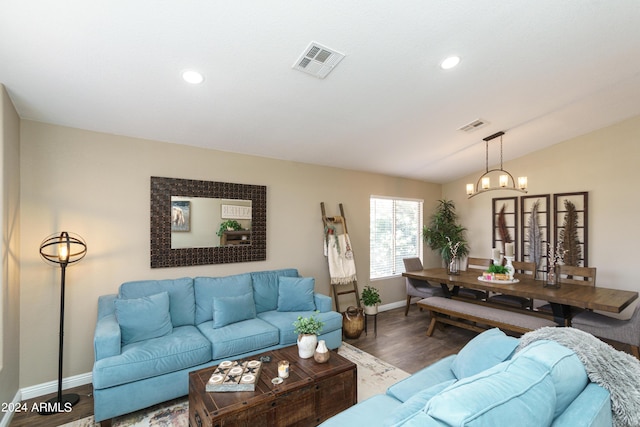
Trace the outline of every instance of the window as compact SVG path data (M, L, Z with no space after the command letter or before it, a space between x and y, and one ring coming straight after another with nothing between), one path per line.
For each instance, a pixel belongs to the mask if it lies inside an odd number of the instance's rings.
M370 201L370 279L377 279L401 274L404 270L403 258L412 257L422 257L423 200L396 199L371 196Z

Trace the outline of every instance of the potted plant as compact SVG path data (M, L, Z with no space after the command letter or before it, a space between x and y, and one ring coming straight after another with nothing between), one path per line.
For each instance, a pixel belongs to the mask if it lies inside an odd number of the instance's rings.
M505 266L497 264L491 264L488 268L484 274L490 275L491 280L509 280L510 277L508 268Z
M466 228L457 223L457 216L454 202L449 200L439 200L439 204L431 217L428 225L424 226L423 231L423 237L428 246L439 253L447 266L449 265L452 258L452 248L456 246L455 256L459 258L466 256L469 250L465 236Z
M226 231L237 231L242 229L242 228L239 222L235 220L226 220L221 223L219 229L217 233L218 236L222 236L225 230Z
M298 316L297 320L293 322L294 332L298 334L297 342L299 355L302 358L310 358L314 356L317 343L317 336L324 326L324 322L317 318L318 310L311 315L312 316L306 317Z
M378 313L378 304L382 302L378 290L374 287L368 285L364 287L362 292L361 299L364 305L364 310L365 314L373 315Z

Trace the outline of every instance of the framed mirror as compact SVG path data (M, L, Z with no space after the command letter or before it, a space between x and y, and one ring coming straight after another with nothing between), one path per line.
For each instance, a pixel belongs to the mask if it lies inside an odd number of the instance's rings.
M151 177L150 248L150 260L151 268L157 268L255 261L266 260L266 186L159 177ZM195 233L192 227L196 225L191 219L197 216L199 221L210 216L211 220L206 228L214 229L225 235L205 237L205 241L211 241L210 247L196 237L194 247L183 247L188 245L174 243L172 248L172 234L181 233L180 238L173 240L183 242L187 233ZM240 229L222 233L221 219L240 223ZM203 205L213 205L217 212L207 213L198 208Z

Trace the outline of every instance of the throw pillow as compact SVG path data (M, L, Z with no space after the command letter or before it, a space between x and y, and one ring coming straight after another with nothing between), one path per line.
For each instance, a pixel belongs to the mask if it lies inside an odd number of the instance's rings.
M245 320L256 318L256 311L254 302L253 293L247 293L239 296L221 297L213 297L213 328L215 329L223 327L230 324Z
M127 299L119 298L114 301L116 316L121 330L122 346L136 342L167 335L173 331L169 309L169 295L167 291L152 295L138 298Z
M508 336L498 328L493 328L482 333L474 338L462 348L451 365L451 369L458 379L462 379L476 374L494 366L508 359L514 352L519 342L516 338Z
M292 277L286 277L279 277L278 302L277 311L282 312L305 311L313 311L316 309L314 297L314 288L315 282L314 278Z

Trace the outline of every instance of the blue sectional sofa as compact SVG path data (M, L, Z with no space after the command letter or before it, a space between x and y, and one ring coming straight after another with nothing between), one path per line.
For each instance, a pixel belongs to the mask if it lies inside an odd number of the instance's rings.
M342 341L342 316L333 310L331 297L315 293L313 278L300 278L296 269L277 270L247 273L224 277L203 277L129 282L121 284L118 294L100 296L98 302L98 316L94 339L95 360L93 369L94 413L97 422L141 409L188 394L188 372L218 364L222 360L240 359L266 351L295 344L297 338L293 325L298 316L308 316L318 311L318 318L325 323L319 339L325 340L330 349L338 348Z
M584 367L574 352L554 341L544 340L536 341L516 352L519 340L506 335L498 329L491 329L475 337L458 354L444 358L390 387L385 394L373 396L324 422L321 427L338 427L354 425L423 427L462 426L574 427L579 426L612 427L612 419L610 392L589 380Z

